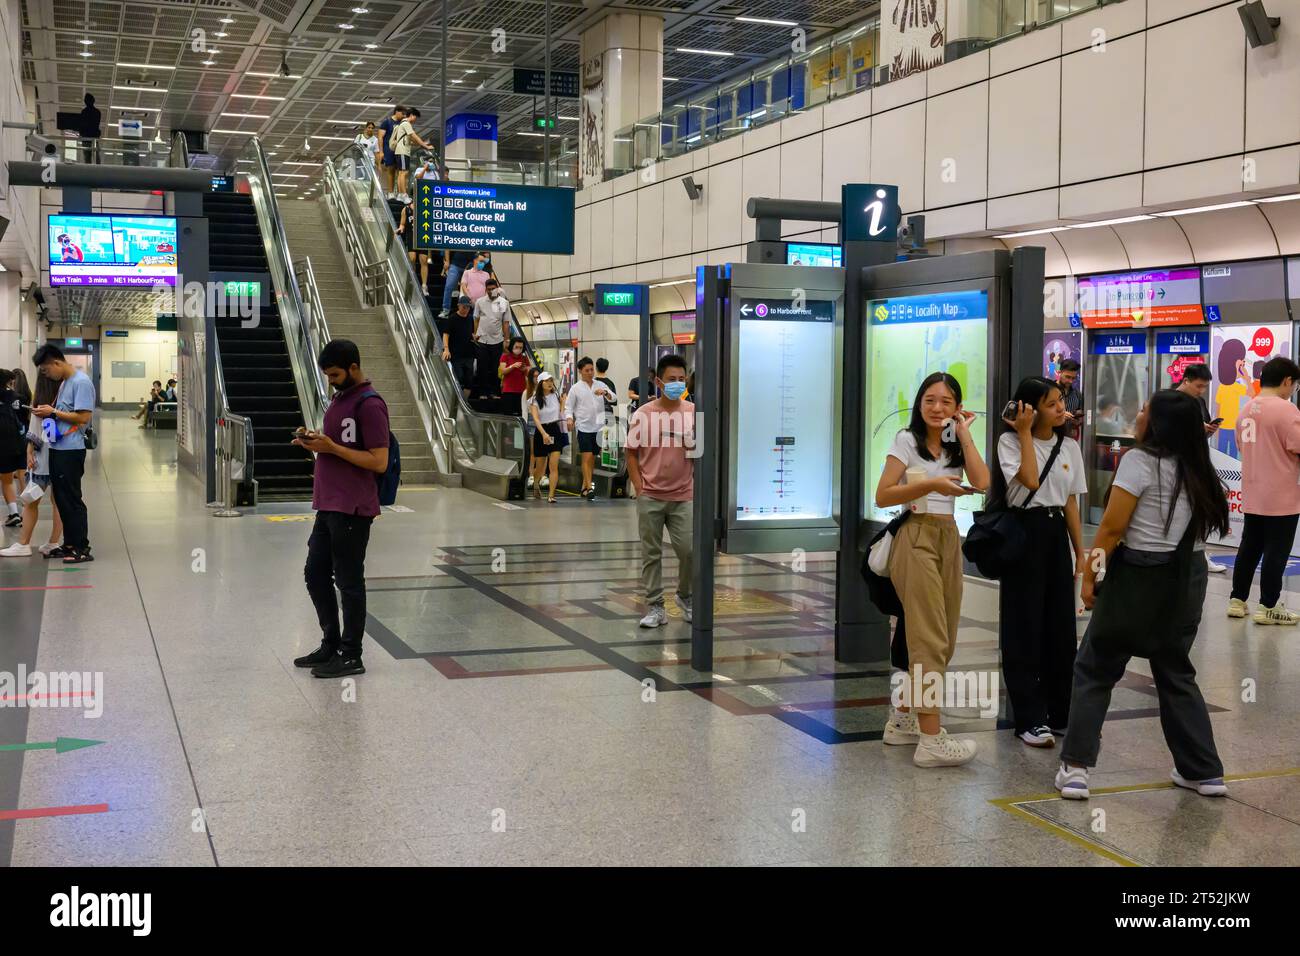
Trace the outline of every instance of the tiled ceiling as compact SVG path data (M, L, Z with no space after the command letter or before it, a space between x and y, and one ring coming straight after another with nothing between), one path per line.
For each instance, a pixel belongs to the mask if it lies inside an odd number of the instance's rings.
M260 136L270 152L274 173L302 170L282 164L316 160L349 142L363 120L380 118L394 101L416 106L422 110L422 126L436 136L441 78L442 1L434 0L24 0L23 75L36 89L38 116L46 132L55 133L55 112L80 110L84 92L94 94L109 136L121 117L144 118L146 137L182 129L208 131L208 148L223 169L231 166L251 133ZM665 104L738 71L755 66L789 48L789 27L735 21L737 16L799 21L812 38L872 13L879 4L845 0L551 0L553 69L579 69L579 33L610 11L657 13L665 18ZM542 140L528 134L540 102L511 90L513 66L542 67L545 47L543 0L448 0L448 112L491 112L499 115L499 155L504 159L541 159ZM721 75L719 57L676 52L681 46L731 51ZM562 142L577 135L577 121L562 118L556 131ZM505 29L506 52L493 53L493 30ZM557 116L577 117L577 103L560 100ZM293 195L301 195L312 179L294 179ZM282 61L288 65L290 77L281 76ZM94 308L115 310L108 300Z

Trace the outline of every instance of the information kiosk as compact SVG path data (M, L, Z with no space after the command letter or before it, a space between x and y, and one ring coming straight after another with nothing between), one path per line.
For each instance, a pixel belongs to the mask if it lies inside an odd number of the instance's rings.
M728 422L724 553L776 553L800 549L830 552L838 548L838 471L841 431L838 427L844 311L844 273L840 269L762 264L732 264L729 318L723 352L729 356L725 398Z

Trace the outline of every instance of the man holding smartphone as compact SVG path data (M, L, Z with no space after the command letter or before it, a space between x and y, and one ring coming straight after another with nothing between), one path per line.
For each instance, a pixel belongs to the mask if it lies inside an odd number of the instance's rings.
M1219 429L1222 418L1211 419L1206 402L1206 397L1212 381L1212 374L1209 366L1202 362L1184 367L1182 379L1175 389L1190 395L1197 400L1202 412L1204 430L1208 441ZM1207 550L1205 553L1208 570L1212 573L1223 573L1227 570L1226 566L1212 561Z
M317 513L309 541L304 576L323 634L319 649L294 661L295 666L312 668L314 678L335 678L366 673L362 661L362 641L366 621L365 558L372 522L380 512L377 478L387 471L389 452L389 420L387 407L359 366L359 349L353 342L337 338L324 345L317 362L334 391L320 433L299 429L293 442L314 454L313 507ZM342 629L335 594L336 584L342 599Z

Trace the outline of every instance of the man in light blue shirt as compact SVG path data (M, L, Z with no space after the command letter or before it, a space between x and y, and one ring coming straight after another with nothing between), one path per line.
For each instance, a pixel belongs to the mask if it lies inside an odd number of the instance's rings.
M61 350L49 343L38 348L33 361L47 378L61 383L54 404L33 407L32 413L41 419L51 420L58 434L50 442L49 467L54 499L64 526L64 545L46 557L61 557L64 563L81 563L93 560L88 538L88 516L81 487L85 464L86 447L85 436L95 405L94 386L84 372L67 362Z

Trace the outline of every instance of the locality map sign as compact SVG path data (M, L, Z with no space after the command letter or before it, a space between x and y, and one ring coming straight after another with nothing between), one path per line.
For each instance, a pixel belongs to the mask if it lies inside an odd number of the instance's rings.
M421 249L463 249L570 255L574 252L574 191L568 188L443 182L435 180L420 180L414 201L415 247Z

